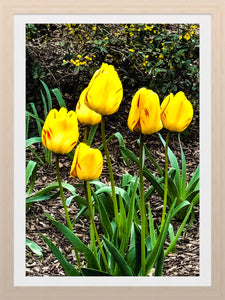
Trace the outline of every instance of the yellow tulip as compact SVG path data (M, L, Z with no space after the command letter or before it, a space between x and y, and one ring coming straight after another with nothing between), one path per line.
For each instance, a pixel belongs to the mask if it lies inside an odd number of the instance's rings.
M67 112L67 109L63 107L58 112L56 109L52 109L47 116L42 131L42 142L45 148L49 149L49 150L59 154L63 154L68 153L73 149L77 142L79 137L78 124L76 113L72 111Z
M93 149L89 146L84 143L80 143L78 147L76 149L72 165L71 167L70 176L74 178L78 178L81 180L89 181L92 180L99 178L101 174L103 165L103 158L101 152L97 149Z
M193 108L191 102L188 100L183 92L179 92L174 96L172 93L166 97L163 101L161 105L161 119L164 127L169 130L172 131L181 132L185 130L189 125L192 120L193 116Z
M144 134L151 134L161 130L163 126L160 117L160 106L159 99L158 95L151 90L144 88L142 88L137 91L132 100L131 107L128 118L128 126L131 131L135 131L140 132Z
M88 87L85 89L84 89L80 96L79 100L76 106L76 110L78 121L83 124L89 125L93 125L97 124L101 122L102 116L89 108L90 107L87 107L85 103L85 99Z
M110 115L118 111L121 102L123 97L123 89L122 84L118 75L113 66L103 63L100 69L96 71L91 80L88 86L88 90L87 90L85 99L85 103L89 108L102 115Z

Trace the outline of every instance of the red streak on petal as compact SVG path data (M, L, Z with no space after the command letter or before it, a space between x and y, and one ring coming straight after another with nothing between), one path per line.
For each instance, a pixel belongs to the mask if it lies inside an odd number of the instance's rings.
M47 138L50 139L51 139L51 136L49 130L47 130Z
M80 110L81 105L79 101L78 106L78 110Z
M78 166L81 171L81 167L79 163L77 163Z
M147 108L144 109L145 113L145 116L148 117L149 117L149 113L147 109Z
M53 133L50 127L49 130L52 136Z
M140 101L140 94L138 98L137 106L139 109Z
M72 143L71 146L76 144L78 142L76 141Z

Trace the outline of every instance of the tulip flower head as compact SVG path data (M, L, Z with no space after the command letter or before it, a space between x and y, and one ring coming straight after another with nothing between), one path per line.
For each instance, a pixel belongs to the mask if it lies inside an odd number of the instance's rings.
M144 134L152 134L162 129L163 126L160 117L160 106L159 99L158 95L151 90L144 88L142 88L137 91L132 100L131 107L128 118L128 128L132 131L140 132Z
M161 105L161 119L164 127L169 130L171 131L180 132L184 131L189 125L192 120L193 116L193 108L191 102L188 100L183 92L179 92L174 96L172 93L166 97L163 101Z
M102 171L103 163L103 158L101 152L97 149L93 149L85 143L80 143L78 147L76 149L71 169L70 174L71 177L76 178L87 181L94 180L100 177Z
M73 149L76 144L78 140L79 135L78 126L77 116L75 112L71 111L67 112L67 109L63 107L58 112L56 109L52 109L47 116L42 131L42 142L45 148L49 149L49 150L59 154L63 154L68 153Z
M102 115L110 115L118 111L121 102L123 97L123 89L122 84L118 75L116 71L113 66L103 63L100 69L95 72L88 86L85 99L85 103L89 108Z
M85 103L85 99L88 88L84 89L80 96L79 100L77 104L76 109L77 117L79 122L86 125L93 125L98 124L101 122L102 118L102 116L89 108Z

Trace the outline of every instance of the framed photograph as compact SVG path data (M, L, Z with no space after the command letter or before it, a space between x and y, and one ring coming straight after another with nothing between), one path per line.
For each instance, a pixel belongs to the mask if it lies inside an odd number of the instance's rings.
M175 1L169 7L162 1L156 5L144 5L133 1L127 9L122 3L114 3L110 9L102 6L100 2L76 6L68 1L70 11L59 0L54 6L44 3L33 7L23 1L18 2L1 2L3 45L2 50L3 68L1 73L2 93L2 167L1 178L3 195L2 224L3 243L2 252L1 292L4 298L18 299L26 297L50 299L73 295L76 299L102 299L150 297L154 299L173 298L224 299L223 276L223 240L222 195L223 137L222 69L223 65L222 46L224 39L221 31L223 4L210 2L201 5L194 3L190 9Z

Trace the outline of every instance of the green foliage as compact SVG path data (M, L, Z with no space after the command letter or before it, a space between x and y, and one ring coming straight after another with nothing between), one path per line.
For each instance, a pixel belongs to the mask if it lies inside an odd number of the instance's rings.
M169 93L175 93L181 90L190 97L190 100L198 100L199 76L199 29L198 25L173 24L101 24L66 24L69 35L68 42L59 44L67 50L63 60L63 66L73 65L75 74L85 70L89 73L90 78L102 62L106 62L114 65L118 71L124 85L130 90L135 90L139 87L145 86L155 91L163 98ZM79 43L79 47L75 46Z
M39 246L34 242L26 238L26 246L29 247L32 252L39 256L39 257L42 261L43 257L42 248Z

